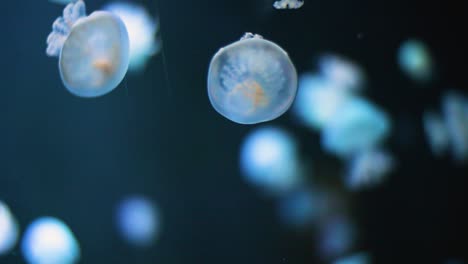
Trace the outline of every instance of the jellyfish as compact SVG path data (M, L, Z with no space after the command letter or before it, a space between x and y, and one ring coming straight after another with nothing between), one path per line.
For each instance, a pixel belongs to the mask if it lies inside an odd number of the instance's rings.
M146 247L152 245L160 230L160 214L155 205L148 199L142 196L130 196L123 200L118 206L116 216L117 227L120 234L129 244L139 247Z
M336 84L329 79L317 74L306 73L301 75L299 79L298 93L292 107L292 112L298 119L301 123L313 129L320 130L330 122L343 104L350 99L351 95L344 90L337 87Z
M217 112L231 121L242 124L253 124L273 120L289 109L295 97L297 89L297 75L296 70L287 53L276 44L251 33L246 33L241 39L219 50L212 59L209 67L208 80L208 93L210 102Z
M368 264L372 263L370 254L366 252L358 252L349 256L343 257L333 262L333 264Z
M431 79L433 71L433 65L432 58L428 49L424 43L420 41L415 39L411 39L404 42L400 47L398 53L398 62L403 72L411 78L416 81L423 82L429 81Z
M348 215L342 213L338 213L335 215L331 216L319 226L317 241L320 256L326 258L334 257L342 255L351 249L354 245L357 240L357 235L358 231L354 223Z
M80 256L80 249L77 241L74 235L70 229L65 223L58 219L53 217L41 217L32 222L27 228L23 237L21 246L23 255L27 263L32 264L69 264L78 263Z
M442 105L447 129L451 143L452 151L453 155L457 161L463 162L468 159L468 112L466 111L468 104L468 99L461 94L454 91L449 91L444 95Z
M159 24L152 18L145 8L134 3L116 2L107 5L102 9L113 13L120 17L126 26L128 32L130 44L130 53L129 70L132 72L137 72L142 70L150 58L161 50L162 45L160 40L156 38L156 34L159 28Z
M395 167L395 161L392 155L386 151L378 149L369 149L355 154L348 162L348 170L346 174L345 182L347 187L352 190L356 190L374 186L380 184Z
M302 181L302 172L301 163L299 159L298 147L295 138L289 133L283 129L278 127L266 126L257 129L248 134L241 146L240 155L240 164L241 170L247 182L262 189L269 194L280 194L293 189L299 185Z
M9 252L15 245L17 241L19 234L19 229L18 224L7 205L0 201L0 256Z
M319 64L320 71L323 77L328 79L335 84L336 87L347 91L357 91L363 88L365 82L365 78L363 70L359 66L352 62L344 58L337 55L329 54L320 56L318 64Z
M57 18L53 24L52 30L47 39L48 46L46 52L48 56L59 56L59 71L64 86L73 94L80 97L95 97L103 95L115 89L125 76L129 62L129 40L126 28L122 20L112 13L104 11L97 11L86 17L85 3L81 0L69 4L64 8L62 17Z
M304 2L304 0L279 0L274 2L273 7L277 9L297 9L303 6Z
M444 121L440 115L434 112L430 111L426 111L423 115L423 125L426 136L432 153L437 156L440 156L445 153L449 146L450 142L448 131L445 125Z
M363 98L356 97L344 104L337 112L331 121L327 124L322 132L322 145L326 151L341 157L348 157L357 152L369 149L375 146L388 136L391 125L390 120L386 113L376 106Z

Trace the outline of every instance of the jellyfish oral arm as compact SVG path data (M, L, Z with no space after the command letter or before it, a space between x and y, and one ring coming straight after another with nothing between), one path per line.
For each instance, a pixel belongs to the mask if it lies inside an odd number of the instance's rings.
M64 8L62 16L57 18L54 22L52 28L52 32L48 35L47 40L47 44L46 55L53 57L58 57L60 53L64 43L68 36L70 32L73 25L81 18L86 17L86 11L85 4L82 0L78 0L69 4Z

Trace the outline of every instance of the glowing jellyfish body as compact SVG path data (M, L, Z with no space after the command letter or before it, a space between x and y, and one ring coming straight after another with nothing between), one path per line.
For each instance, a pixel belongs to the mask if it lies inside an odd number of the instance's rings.
M320 75L304 74L299 77L299 84L297 96L292 108L293 112L300 122L301 122L307 126L317 130L321 129L330 122L342 105L349 99L350 95L343 90L338 88L334 83Z
M304 0L278 0L273 3L273 7L277 9L297 9L303 6L304 2Z
M283 114L291 105L295 97L297 88L297 74L293 64L284 50L273 42L264 39L260 36L247 33L242 39L220 49L214 56L210 64L208 76L208 90L209 100L217 112L234 122L242 124L253 124L268 121L276 118Z
M387 175L391 172L395 165L394 159L388 152L376 149L369 150L366 150L356 154L350 159L348 166L348 170L345 181L347 187L352 190L356 190L377 185L383 181Z
M27 263L32 264L69 264L78 263L80 256L80 249L78 243L69 227L59 219L48 217L42 217L32 222L25 231L21 244L23 255Z
M16 243L18 238L19 230L18 224L15 218L14 218L7 205L0 201L0 256L7 253L14 247Z
M115 89L125 76L129 62L129 41L127 31L121 19L109 12L97 11L86 17L84 2L80 0L69 4L64 8L63 15L54 22L52 31L47 40L48 45L46 53L50 56L59 56L59 65L60 75L66 88L75 95L82 97L95 97L103 95Z
M403 72L416 81L426 81L430 80L433 71L432 60L431 56L428 49L424 43L418 40L409 40L401 44L398 53L398 62Z
M297 144L294 138L287 132L280 128L274 127L262 127L253 131L245 138L240 150L240 162L241 170L247 181L255 186L259 187L272 194L281 193L290 190L298 185L302 180L301 167L298 155Z
M452 91L446 93L443 98L443 102L442 105L443 109L443 113L445 118L447 130L452 144L451 144L453 155L457 161L466 161L468 158L468 114L466 110L468 103L468 99L462 95Z
M362 89L364 85L365 81L365 77L363 71L359 66L348 60L336 55L328 54L322 56L319 60L319 65L320 71L323 77L327 79L334 84L336 88L342 89L346 91L356 91Z
M134 196L125 199L118 205L116 217L117 225L120 235L129 243L134 246L141 247L146 247L151 245L155 241L160 229L160 218L158 210L152 202L144 197L138 196Z
M130 53L129 70L134 71L139 71L143 69L149 59L160 51L161 47L161 43L157 40L156 35L160 25L152 18L144 7L132 3L116 2L105 6L103 9L113 13L120 17L126 26L128 32L130 44Z
M426 136L428 140L431 151L434 155L439 156L446 152L450 142L448 132L446 127L444 121L441 116L433 112L428 111L423 114L423 124Z
M322 145L326 151L342 157L347 157L352 154L361 151L372 148L382 141L388 135L390 128L390 121L388 116L382 111L374 105L367 101L361 98L354 98L342 106L331 121L327 125L322 132Z

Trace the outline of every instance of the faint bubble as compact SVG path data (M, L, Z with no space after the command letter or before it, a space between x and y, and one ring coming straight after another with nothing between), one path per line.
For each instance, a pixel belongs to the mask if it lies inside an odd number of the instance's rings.
M139 247L147 247L152 245L156 240L161 228L160 215L158 208L148 199L142 196L133 196L125 199L118 205L116 216L117 227L122 238L132 245Z
M27 263L32 264L67 264L78 263L80 256L80 249L78 243L69 227L60 220L52 217L42 217L32 222L25 231L21 244L23 255Z
M9 252L15 245L18 239L19 232L19 228L18 224L16 220L12 214L8 206L1 201L0 202L0 256Z

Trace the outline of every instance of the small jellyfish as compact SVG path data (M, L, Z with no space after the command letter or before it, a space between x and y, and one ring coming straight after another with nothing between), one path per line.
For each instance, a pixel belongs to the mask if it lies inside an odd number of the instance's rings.
M141 71L147 63L150 58L161 50L162 45L160 40L155 37L159 29L159 23L153 19L144 7L133 3L121 2L116 2L107 5L102 9L113 13L120 17L126 26L128 32L130 44L130 53L129 70L133 72Z
M398 62L403 72L411 78L416 81L421 82L425 82L430 80L432 76L433 72L433 64L431 56L429 51L425 44L418 40L412 39L408 40L401 45L398 52Z
M340 89L348 91L357 91L363 88L365 82L365 78L363 70L356 64L340 56L331 54L321 55L318 62L320 70L323 77L328 79L336 85Z
M430 111L426 111L423 115L423 125L426 136L432 153L436 156L440 156L445 153L449 146L450 141L448 131L445 125L444 121L440 115L434 112Z
M356 154L348 161L348 170L345 177L345 183L348 188L352 190L358 190L374 186L380 184L395 167L395 161L392 155L385 151L378 149L369 149Z
M281 194L294 188L302 182L302 170L300 162L297 143L294 137L286 131L277 127L262 127L253 131L245 138L240 151L240 164L241 170L247 182L265 190L268 194Z
M7 205L0 201L0 256L9 252L15 245L17 241L19 233L19 229L18 224Z
M148 247L154 242L158 235L160 230L160 215L156 206L148 199L142 196L134 196L124 199L118 206L116 216L117 227L120 234L127 242L134 246L141 247Z
M333 119L327 125L322 132L322 144L325 150L341 157L348 157L353 154L371 148L375 146L388 136L391 125L390 119L385 112L373 104L362 98L357 97L345 103L337 112Z
M321 75L307 73L300 76L297 96L292 107L292 112L298 119L303 124L313 129L320 130L330 122L336 113L345 102L351 97L345 90L337 88L335 83Z
M72 94L82 97L95 97L103 95L115 89L125 76L129 62L129 40L126 28L122 20L112 13L103 11L97 11L86 17L85 4L80 0L69 4L64 8L62 17L57 18L53 24L53 29L47 39L48 46L46 52L48 56L59 56L59 69L61 78L65 86Z
M208 80L208 93L210 101L216 111L231 121L242 124L254 124L275 119L289 109L295 97L297 89L297 75L296 70L287 53L275 43L264 39L258 35L247 33L243 38L219 50L212 59L209 67Z
M304 2L304 0L278 0L273 3L273 7L277 9L297 9L303 6Z
M464 162L468 160L468 114L466 110L468 103L468 99L461 94L454 91L449 91L444 95L442 105L447 129L452 145L452 153L456 160L460 162Z
M357 229L355 225L350 218L345 214L339 213L332 216L322 223L318 231L318 245L319 253L322 257L326 258L335 257L342 255L347 252L353 247L356 242L357 238Z
M41 217L30 224L26 230L23 237L21 246L23 255L27 263L32 264L69 264L78 263L80 256L80 249L77 241L74 235L67 225L57 218L49 217Z

